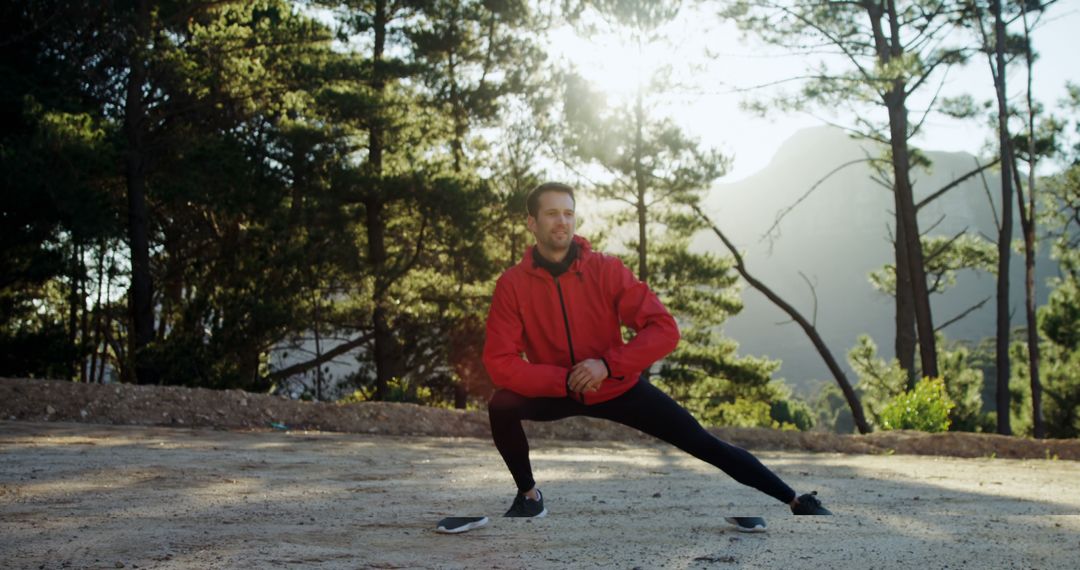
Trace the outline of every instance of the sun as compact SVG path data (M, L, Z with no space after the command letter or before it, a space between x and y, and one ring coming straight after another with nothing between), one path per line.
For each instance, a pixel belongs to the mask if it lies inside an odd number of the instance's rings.
M633 98L642 89L646 88L658 72L672 66L672 47L664 42L644 43L640 45L627 36L614 33L598 34L587 37L567 25L551 33L551 48L554 56L568 64L597 89L611 98L620 100Z

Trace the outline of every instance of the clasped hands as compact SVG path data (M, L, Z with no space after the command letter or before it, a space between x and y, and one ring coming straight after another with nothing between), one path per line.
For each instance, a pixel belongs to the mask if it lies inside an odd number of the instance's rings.
M607 367L601 359L586 359L574 365L571 370L567 385L570 391L579 393L594 392L598 390L603 380L607 378L609 373Z

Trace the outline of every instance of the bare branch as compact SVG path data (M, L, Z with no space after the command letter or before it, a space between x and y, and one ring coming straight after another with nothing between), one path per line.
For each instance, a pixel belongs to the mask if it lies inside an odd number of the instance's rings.
M773 7L786 13L799 20L806 25L815 30L838 47L851 62L868 83L873 83L873 76L863 66L859 61L855 54L850 51L840 39L835 37L816 23L792 11L785 7L773 5Z
M939 247L934 251L929 253L924 259L924 263L928 264L935 258L946 250L961 237L967 233L967 228L965 228Z
M935 327L934 331L937 332L962 319L971 313L980 308L992 298L987 296L983 300L962 312L958 315Z
M798 273L806 283L810 290L813 298L813 316L812 314L811 324L816 327L819 301L817 296L815 287L804 273L800 270Z
M983 183L983 187L993 214L995 226L1000 234L1001 229L1001 221L998 215L991 193L988 182L986 179L984 169L980 169L979 174ZM993 241L992 239L987 241Z
M1001 160L996 159L984 165L980 164L978 158L975 158L976 168L959 177L937 191L916 204L915 209L917 213L922 207L935 200L950 190L958 186L968 179L976 175L981 173L986 169L995 165Z
M922 116L911 129L908 135L909 139L917 135L921 129L922 126L933 109L940 95L944 85L948 77L948 69L947 69L938 85L938 86L932 99L926 108Z
M945 220L946 216L945 214L942 214L937 221L928 228L920 232L920 237L927 235L931 231L939 225Z
M272 372L269 377L271 381L277 382L325 363L362 345L372 338L373 333L369 332L342 344L314 359L292 365L283 369Z
M867 159L856 159L842 164L835 168L818 180L800 197L791 205L783 209L778 213L774 222L766 231L762 236L760 241L765 239L772 235L785 216L806 199L822 184L835 174L843 169L856 164L867 162Z
M869 433L870 425L866 422L862 404L843 371L813 324L806 320L796 309L781 298L767 286L755 278L748 272L743 257L723 232L705 215L697 204L691 204L691 208L713 231L729 251L735 260L735 268L743 279L796 321L808 337L834 377L844 395L860 433Z

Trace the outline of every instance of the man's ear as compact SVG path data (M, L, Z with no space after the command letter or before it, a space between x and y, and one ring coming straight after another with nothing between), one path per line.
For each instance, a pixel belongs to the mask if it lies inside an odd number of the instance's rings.
M531 214L527 218L527 228L531 233L535 233L536 229L536 219Z

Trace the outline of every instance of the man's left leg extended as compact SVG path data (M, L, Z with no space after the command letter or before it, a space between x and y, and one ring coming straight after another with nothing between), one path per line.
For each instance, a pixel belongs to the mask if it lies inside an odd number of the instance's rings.
M665 441L692 455L717 467L739 482L757 489L796 509L802 497L797 498L796 492L748 451L720 440L705 430L694 417L666 394L647 382L639 382L631 390L613 400L588 407L586 414L622 423Z
M507 390L499 390L491 398L488 407L491 430L494 442L512 475L518 490L513 504L504 516L517 517L543 517L546 513L542 496L536 486L529 456L529 444L521 423L522 420L541 421L552 421L576 415L582 415L586 406L569 398L529 398Z

